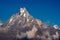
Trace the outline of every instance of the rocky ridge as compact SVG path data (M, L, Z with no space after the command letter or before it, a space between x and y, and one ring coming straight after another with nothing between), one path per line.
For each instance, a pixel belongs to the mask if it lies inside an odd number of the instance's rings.
M5 24L1 25L0 26L0 40L59 40L60 38L60 28L55 25L52 27L49 25L45 24L40 20L37 19L30 15L26 9L27 8L20 8L20 11L16 14L12 16L11 17Z

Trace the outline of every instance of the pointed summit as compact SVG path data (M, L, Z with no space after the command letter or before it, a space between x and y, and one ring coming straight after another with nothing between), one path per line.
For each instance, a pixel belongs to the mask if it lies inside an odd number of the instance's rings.
M31 16L28 12L26 8L24 7L22 8L20 8L20 16L22 16L26 17Z
M20 13L24 13L26 9L24 8L20 8Z
M29 22L35 19L28 13L28 12L25 7L24 8L20 8L19 12L16 14L12 16L11 17L8 23L10 25L14 24L15 22L20 23L22 22L24 25L25 22Z
M12 39L10 38L15 39L13 38L19 39L26 38L34 40L52 40L53 38L53 40L57 39L58 40L60 37L60 30L58 26L56 25L52 26L54 27L49 27L51 26L44 23L40 20L33 17L29 14L25 7L24 8L20 8L19 12L12 16L11 17L7 22L8 23L3 24L1 28L0 26L0 38L1 36L0 40L1 38L5 40L4 38L6 37L8 39ZM1 25L1 24L0 23L0 25Z

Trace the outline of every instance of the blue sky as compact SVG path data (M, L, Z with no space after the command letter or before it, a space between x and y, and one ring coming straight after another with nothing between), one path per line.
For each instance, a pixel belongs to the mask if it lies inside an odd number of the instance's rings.
M56 24L60 26L60 0L0 0L0 20L3 20L1 21L6 22L12 15L17 13L19 10L19 8L24 7L26 7L29 12L32 16L41 20L46 23L52 24Z

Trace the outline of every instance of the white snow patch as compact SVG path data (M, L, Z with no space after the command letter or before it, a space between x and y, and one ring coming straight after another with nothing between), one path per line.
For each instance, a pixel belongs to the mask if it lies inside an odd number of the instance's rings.
M29 22L29 19L27 19L27 22Z
M25 12L23 16L26 17L26 16Z
M58 26L56 25L52 26L56 29L58 29Z
M57 31L56 34L57 38L59 35Z
M24 8L21 8L20 11L22 13L24 13L25 9L24 11Z
M12 22L13 18L11 18L9 22L9 23Z

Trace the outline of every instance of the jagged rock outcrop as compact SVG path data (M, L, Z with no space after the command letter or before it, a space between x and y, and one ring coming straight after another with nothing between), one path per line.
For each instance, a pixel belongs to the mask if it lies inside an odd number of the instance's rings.
M25 8L21 8L19 12L16 14L12 16L11 17L7 22L0 27L0 40L59 40L60 38L60 28L53 26L55 27L51 27L50 25L45 24L40 20L36 19L28 13L26 9Z

